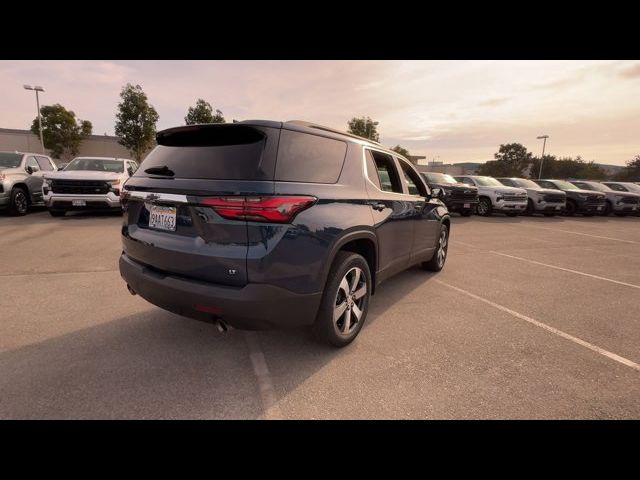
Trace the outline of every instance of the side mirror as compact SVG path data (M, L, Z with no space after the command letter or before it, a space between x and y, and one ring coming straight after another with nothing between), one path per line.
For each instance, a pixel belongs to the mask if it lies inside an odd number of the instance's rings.
M127 170L129 177L131 177L132 176L134 172L132 167L128 167Z
M431 198L435 198L440 199L443 197L443 190L440 188L433 188L431 191Z
M29 166L26 167L26 172L30 175L34 173L34 171L33 167Z

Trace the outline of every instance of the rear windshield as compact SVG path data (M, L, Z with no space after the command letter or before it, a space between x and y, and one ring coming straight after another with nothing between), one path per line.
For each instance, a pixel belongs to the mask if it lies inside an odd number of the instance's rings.
M224 124L215 127L195 129L180 129L177 133L158 138L159 144L143 161L134 176L153 176L165 166L171 177L178 178L230 180L273 180L275 161L275 151L278 139L278 129L263 127L253 127Z
M19 166L23 157L22 154L0 152L0 168L15 168Z
M120 160L84 158L76 158L67 165L64 169L66 171L99 171L117 173L123 173L124 169L124 162Z

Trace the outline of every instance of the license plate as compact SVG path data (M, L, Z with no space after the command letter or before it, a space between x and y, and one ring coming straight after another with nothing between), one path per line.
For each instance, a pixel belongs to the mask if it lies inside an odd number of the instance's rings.
M468 203L464 203L466 204L463 204L463 208L469 208L472 206Z
M176 208L172 207L152 205L150 209L149 223L149 227L160 230L171 231L176 231Z
M86 206L86 201L84 200L72 200L72 206Z

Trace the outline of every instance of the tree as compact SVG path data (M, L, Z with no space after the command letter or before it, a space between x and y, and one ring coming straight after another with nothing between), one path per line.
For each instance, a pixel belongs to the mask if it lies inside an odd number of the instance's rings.
M640 181L640 155L636 155L634 159L627 161L626 167L620 172L616 175L615 179L621 181L630 181L635 182Z
M348 132L355 135L378 142L379 140L379 134L377 130L378 122L374 122L371 118L367 116L368 117L355 117L348 121Z
M218 109L215 110L215 116L213 113L213 109L211 104L202 99L198 99L195 106L189 108L185 121L187 125L211 123L225 123L225 119L222 112Z
M87 136L92 133L92 125L90 121L77 119L74 112L67 109L59 104L48 106L42 106L40 110L42 125L43 140L47 148L50 150L53 157L58 158L64 157L69 158L77 155L81 141ZM40 132L37 116L32 122L31 131L38 136Z
M410 161L415 164L416 162L412 159L408 150L399 145L397 145L390 150L394 151L403 156Z
M497 153L494 154L495 160L487 162L478 169L478 174L483 175L495 176L516 177L522 177L529 168L532 160L532 153L527 151L526 147L518 143L512 143L508 144L501 144Z
M147 97L140 85L135 85L127 84L122 90L120 94L122 100L118 105L118 110L116 117L115 134L120 137L119 143L127 148L138 162L142 159L143 155L151 148L155 140L156 126L159 117L153 106L148 103Z
M601 180L608 178L607 172L601 167L592 161L587 162L579 156L575 158L565 157L558 159L554 156L550 155L545 155L542 170L542 178L572 179ZM540 162L538 158L534 158L531 165L530 178L538 178L539 168Z

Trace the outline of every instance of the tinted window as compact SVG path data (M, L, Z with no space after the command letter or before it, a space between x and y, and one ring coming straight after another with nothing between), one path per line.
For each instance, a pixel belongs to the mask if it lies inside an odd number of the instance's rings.
M475 186L475 183L470 178L464 177L462 178L458 178L458 180L459 180L463 183L471 186Z
M382 189L378 175L377 168L375 162L371 153L369 150L365 150L366 165L367 173L367 177L378 187L381 191Z
M15 168L19 166L22 160L22 154L4 152L0 152L0 168Z
M45 157L36 157L37 162L41 170L46 171L50 171L54 170L49 160Z
M605 184L610 187L612 190L624 192L628 191L625 187L619 184L611 183Z
M105 172L120 173L124 172L124 163L122 160L110 159L99 159L78 157L72 161L65 167L65 171L100 171Z
M537 181L536 183L541 186L545 188L554 189L558 189L555 184L551 183L553 182L543 181Z
M498 179L503 185L508 186L514 187L515 186L513 181L509 179L504 179L504 178L502 179Z
M402 185L393 158L389 155L375 151L372 152L381 186L381 190L389 192L403 193Z
M408 193L412 195L419 195L427 198L427 193L424 187L423 183L420 179L418 174L414 171L412 167L402 160L398 159L403 172L404 176L408 189Z
M333 183L337 182L344 162L347 146L345 142L314 135L286 130L282 130L278 150L275 179L279 181L290 181L316 183Z
M167 167L178 178L233 180L273 180L276 153L279 133L278 129L241 126L230 124L223 124L210 128L194 128L181 130L176 134L165 134L158 138L159 144L143 161L134 176L153 176L155 173L145 173L148 169Z

